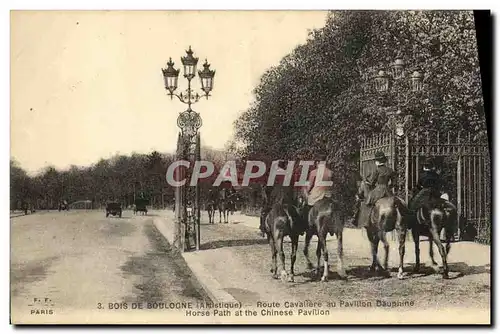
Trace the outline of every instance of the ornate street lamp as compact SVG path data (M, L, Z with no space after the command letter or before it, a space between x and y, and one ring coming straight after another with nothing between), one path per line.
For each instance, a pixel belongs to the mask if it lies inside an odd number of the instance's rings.
M384 70L380 70L374 79L375 89L382 94L390 92L395 93L396 97L395 106L388 108L386 114L388 118L387 126L397 141L404 138L404 158L398 154L400 145L394 143L391 139L391 152L393 169L395 166L399 175L398 179L404 180L404 185L405 199L409 201L409 165L410 153L409 138L407 129L411 128L412 120L412 115L401 110L413 101L417 92L423 91L423 75L419 72L415 70L409 78L409 82L405 80L405 62L402 56L398 55L395 60L391 65L390 77ZM403 88L405 86L411 88L409 95Z
M402 105L407 105L412 98L413 97L407 97L405 102L401 101L403 95L400 91L400 85L390 85L390 81L395 83L402 82L405 76L405 63L402 57L398 55L392 65L392 76L389 76L384 70L380 70L375 77L375 87L378 92L385 93L392 89L396 90L396 94L397 98L395 110L394 109L387 112L388 120L387 126L399 137L405 136L405 130L411 126L412 116L401 111ZM419 92L423 90L423 75L418 71L414 71L410 78L410 86L413 93Z
M190 45L185 57L181 57L181 62L183 66L183 76L187 79L188 83L187 89L179 94L175 93L178 86L178 79L180 70L174 68L174 63L171 58L167 64L166 68L162 68L164 83L167 94L173 99L174 96L178 98L180 102L187 104L187 109L179 114L177 120L177 124L181 131L181 135L178 140L178 154L181 154L184 158L195 157L196 160L200 159L200 137L198 131L203 123L199 113L192 110L191 105L198 102L203 95L208 99L213 88L213 80L215 75L215 71L210 69L210 64L205 60L203 71L197 71L201 81L201 86L202 94L195 93L191 87L191 82L196 76L197 70L198 58L193 56L193 52ZM199 250L200 242L200 190L198 184L194 188L194 200L192 187L186 189L179 187L176 190L176 228L174 232L174 246L179 248L181 246L179 242L181 233L181 223L187 228L192 226L190 220L194 218L194 224L193 229L187 234L190 235L194 231L196 249ZM191 198L194 202L194 215L188 214L187 208L188 198ZM188 244L190 239L186 239Z
M184 71L184 76L188 81L188 89L178 94L174 93L178 86L178 77L180 71L175 69L171 58L170 58L166 68L162 70L166 91L167 89L168 93L172 100L175 95L182 103L189 105L187 111L191 112L191 105L199 101L203 95L208 99L213 88L213 80L215 75L215 71L210 69L210 64L205 60L204 68L203 71L197 71L200 78L203 93L202 95L195 93L191 88L191 81L196 75L196 67L199 59L193 56L193 52L190 46L186 53L187 55L181 58Z

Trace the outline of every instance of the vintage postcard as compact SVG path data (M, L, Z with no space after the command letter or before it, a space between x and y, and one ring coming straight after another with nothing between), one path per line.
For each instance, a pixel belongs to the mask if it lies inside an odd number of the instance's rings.
M491 324L491 246L492 174L488 125L489 103L488 61L489 11L359 10L301 11L18 11L11 11L10 320L15 324Z

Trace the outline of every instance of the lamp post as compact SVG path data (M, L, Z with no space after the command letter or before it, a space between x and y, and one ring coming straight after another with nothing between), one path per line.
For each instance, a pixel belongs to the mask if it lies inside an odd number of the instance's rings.
M178 87L178 81L180 70L174 68L174 63L170 57L166 67L162 69L165 88L172 100L174 96L181 102L187 105L187 109L179 114L177 120L177 124L181 131L178 141L178 147L182 153L184 159L195 156L194 160L199 159L200 151L199 129L202 127L202 120L198 112L192 110L191 106L199 101L203 96L208 100L213 87L213 82L215 74L215 70L210 70L210 65L206 59L203 65L203 70L197 71L198 58L194 57L190 45L185 57L181 57L181 62L183 66L183 75L188 81L187 89L179 94L175 93ZM180 249L183 248L179 241L181 234L181 224L186 224L187 220L186 201L186 191L179 186L176 190L176 203L175 207L176 217L176 228L174 232L174 246ZM196 184L195 189L194 203L195 205L195 219L196 249L199 250L200 238L200 225L199 188ZM201 95L192 89L192 80L196 77L196 73L198 73L201 85Z
M392 137L400 141L404 136L405 156L405 195L407 202L409 195L409 167L410 151L408 131L411 127L413 116L407 112L405 107L423 90L423 75L417 70L413 71L408 80L407 77L406 64L403 58L399 54L391 65L390 71L380 70L375 78L375 87L378 92L383 95L388 93L392 93L396 95L396 106L387 110L386 113L388 120L386 127L390 129ZM393 167L395 167L396 152L392 152L393 160ZM399 145L393 145L391 147L397 148Z

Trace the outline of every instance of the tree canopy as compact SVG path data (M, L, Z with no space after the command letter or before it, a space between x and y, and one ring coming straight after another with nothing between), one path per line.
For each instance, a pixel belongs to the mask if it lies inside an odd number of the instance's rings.
M485 125L473 12L469 11L337 11L330 13L323 28L311 32L306 43L298 46L281 60L280 64L267 70L263 75L254 91L255 101L235 122L237 140L246 144L243 154L249 156L260 154L275 158L294 159L320 152L328 153L338 165L353 160L356 154L359 136L379 132L387 121L386 107L395 106L399 96L401 108L414 116L413 131L417 132L422 129L446 131L460 129L466 131L485 132ZM392 83L393 89L382 95L374 90L373 79L380 69L390 71L390 65L398 55L402 56L406 64L404 80ZM424 90L419 93L412 93L409 76L416 70L424 74Z

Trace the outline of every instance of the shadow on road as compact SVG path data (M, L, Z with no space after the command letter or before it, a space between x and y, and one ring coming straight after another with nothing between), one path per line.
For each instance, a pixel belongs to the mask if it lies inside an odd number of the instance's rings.
M193 280L193 276L189 268L178 251L175 251L160 233L156 229L152 224L147 224L142 228L149 241L151 246L151 251L141 256L131 256L121 268L124 276L136 276L136 284L134 284L134 296L128 296L125 301L144 302L162 302L170 300L189 298L208 301L201 287Z
M20 294L23 290L25 288L29 287L29 283L32 283L43 280L47 277L48 271L52 264L60 258L57 255L52 257L48 257L42 260L31 261L25 264L21 265L17 265L11 264L10 276L11 288L11 292L12 296L16 296Z
M237 239L235 240L218 240L205 243L200 245L200 250L216 249L226 247L244 246L268 244L268 243L267 239Z

